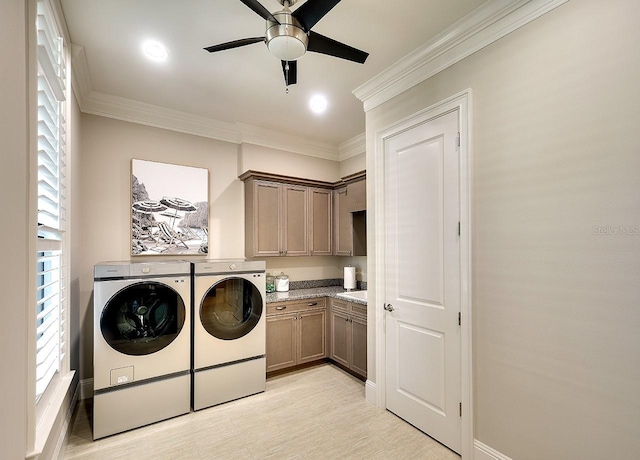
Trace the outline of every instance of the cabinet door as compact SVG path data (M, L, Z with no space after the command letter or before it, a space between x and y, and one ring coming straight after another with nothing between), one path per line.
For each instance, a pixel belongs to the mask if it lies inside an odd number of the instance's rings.
M310 220L309 226L310 232L309 238L311 255L332 255L332 191L325 189L313 189L309 189L310 197L310 208L309 212Z
M352 215L349 211L347 205L347 188L343 187L335 190L334 195L335 210L334 215L334 226L335 242L334 244L335 250L334 254L340 256L350 256L352 253Z
M287 314L267 317L266 330L266 350L267 372L292 366L296 364L296 336L297 314Z
M281 235L280 231L281 227L282 211L281 207L282 197L281 185L276 183L261 181L255 181L253 184L253 198L252 203L253 223L251 231L253 240L250 257L259 256L276 256L280 255L281 247Z
M324 310L319 311L315 311L299 313L298 320L298 365L326 357L326 332L325 325L326 319Z
M347 185L347 203L348 211L351 212L363 211L366 210L366 181L367 180L363 179L356 182L351 183Z
M285 184L282 185L283 201L283 241L282 248L286 256L304 256L309 255L308 234L308 187Z
M331 354L330 358L339 363L349 368L349 352L348 333L350 325L349 320L349 316L345 313L339 311L331 310Z
M366 321L352 315L351 320L351 369L366 378L367 376L367 325Z

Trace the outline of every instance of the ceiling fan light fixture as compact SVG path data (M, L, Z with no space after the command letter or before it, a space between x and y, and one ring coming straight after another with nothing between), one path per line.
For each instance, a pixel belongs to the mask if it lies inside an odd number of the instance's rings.
M298 59L304 55L306 51L306 47L304 43L297 38L289 36L278 36L271 39L267 44L269 51L275 56L281 60L286 61L293 61Z
M293 61L298 59L304 55L307 49L308 41L308 35L302 28L297 20L291 14L286 5L284 10L277 12L273 15L280 23L267 20L266 41L267 47L272 54L283 61Z

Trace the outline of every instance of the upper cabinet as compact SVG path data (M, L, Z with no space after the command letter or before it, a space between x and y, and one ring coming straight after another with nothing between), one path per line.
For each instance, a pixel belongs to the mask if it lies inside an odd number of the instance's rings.
M362 172L343 178L341 184L334 192L334 201L336 209L334 213L334 233L335 237L334 254L341 256L367 256L366 207L366 174Z
M347 184L346 198L347 207L349 212L357 212L366 210L366 179L363 177Z
M309 255L307 214L308 216L308 189L302 186L255 179L245 181L245 252L247 257L258 257L292 255Z
M366 206L366 192L364 184L364 172L347 177L348 181L334 183L304 179L267 173L248 171L239 177L245 184L245 256L249 258L277 256L338 255L366 255L366 229L363 241L361 233L364 222L363 217ZM354 228L359 230L354 234Z

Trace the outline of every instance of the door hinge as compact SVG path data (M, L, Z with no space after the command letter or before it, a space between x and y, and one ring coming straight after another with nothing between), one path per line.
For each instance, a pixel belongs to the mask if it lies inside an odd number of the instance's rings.
M458 315L458 323L460 327L461 325L461 312L459 312Z
M462 416L462 404L460 401L459 406L459 412L461 418Z
M461 223L462 222L458 221L458 236L462 235L461 234Z
M460 132L457 133L456 143L459 148L461 144L461 141Z

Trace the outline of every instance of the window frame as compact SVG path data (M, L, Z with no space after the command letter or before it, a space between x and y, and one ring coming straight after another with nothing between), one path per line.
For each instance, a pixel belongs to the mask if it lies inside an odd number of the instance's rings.
M39 125L38 106L38 77L39 69L38 48L38 5L42 4L47 11L57 35L62 38L62 49L63 73L65 80L64 98L60 103L60 111L65 120L62 128L64 139L63 174L69 178L69 150L68 146L72 91L71 84L71 45L59 0L27 0L26 5L28 24L29 115L30 133L29 164L30 176L29 184L30 234L29 252L31 261L29 269L29 293L27 299L28 318L27 335L28 364L27 371L27 457L35 457L55 446L54 430L59 429L60 415L69 411L73 396L69 392L76 372L70 369L70 313L70 244L69 240L70 216L67 210L71 202L68 178L63 196L63 204L60 208L61 219L57 229L46 227L42 233L38 225L38 163L39 159L38 148ZM61 251L59 264L61 272L60 290L63 296L59 321L65 329L65 334L58 357L59 369L36 401L37 332L36 323L37 319L38 259L40 251Z

